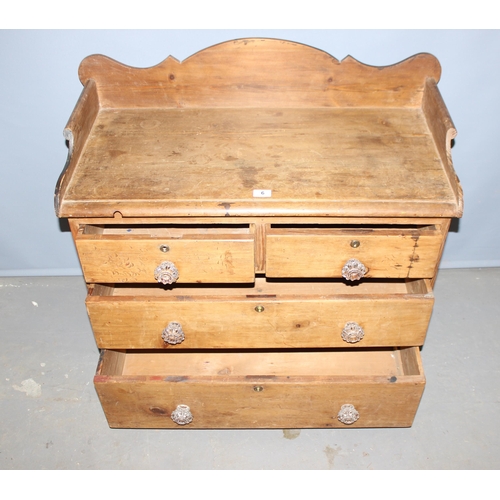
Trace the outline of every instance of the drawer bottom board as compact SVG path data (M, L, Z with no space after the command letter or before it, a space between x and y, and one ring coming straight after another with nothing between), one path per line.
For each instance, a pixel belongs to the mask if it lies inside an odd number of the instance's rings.
M412 425L425 385L425 380L418 348L331 351L247 352L134 352L103 350L94 383L110 427L120 428L298 428L371 427L408 427ZM175 423L175 409L189 407L190 422ZM341 414L343 405L352 405L357 420L346 423Z

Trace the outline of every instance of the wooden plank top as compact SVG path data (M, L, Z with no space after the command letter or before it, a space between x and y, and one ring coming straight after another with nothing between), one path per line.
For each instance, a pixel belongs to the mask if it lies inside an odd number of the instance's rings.
M433 56L414 58L390 67L389 78L384 80L373 73L377 68L365 66L351 58L342 77L341 63L321 51L297 44L258 40L258 46L229 43L204 50L182 63L169 59L157 67L146 69L130 68L100 56L93 56L82 63L80 74L86 87L65 131L70 143L70 154L56 191L56 211L60 217L110 217L118 210L124 217L227 216L320 216L447 217L461 216L461 189L452 167L448 143L455 132L450 118L439 97L423 99L424 92L437 92L437 87L428 84L429 77L435 83L441 71ZM168 86L172 65L189 67L185 74L194 74L193 61L213 79L214 69L233 60L235 46L239 52L238 75L249 65L269 73L272 85L251 86L252 99L245 88L238 104L234 84L227 91L213 86L215 98L211 104L196 97L196 84L189 89L185 80L182 89L185 106L179 105L179 91L158 91L161 72ZM312 74L314 66L323 80L326 61L336 62L336 83L343 81L344 98L328 104L308 82L303 93L311 96L309 107L298 91L298 75L290 75L288 85L293 91L289 102L281 95L273 106L269 100L276 90L276 72L271 72L270 59L279 67L288 63L282 53L301 61L306 75ZM365 102L360 87L353 81L364 71L377 81L376 86L368 84ZM394 101L394 90L400 83L404 96ZM207 97L207 84L200 83L200 95ZM96 62L104 62L113 70L106 73ZM304 63L304 54L313 54L313 62ZM443 125L429 124L429 116ZM380 97L379 107L373 97L378 93ZM177 71L173 80L183 80ZM254 83L260 79L254 75L249 77ZM130 95L125 106L123 95Z

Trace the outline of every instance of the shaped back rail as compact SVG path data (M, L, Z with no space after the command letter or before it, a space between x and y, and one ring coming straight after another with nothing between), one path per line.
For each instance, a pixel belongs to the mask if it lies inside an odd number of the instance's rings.
M147 68L130 67L102 55L89 56L80 64L79 77L84 86L89 80L95 81L101 108L212 108L225 107L272 108L287 107L420 107L427 77L439 81L441 70L438 60L430 54L422 53L390 66L378 67L362 64L350 56L340 61L323 51L298 43L272 39L240 39L219 44L200 51L181 62L170 56L158 65Z

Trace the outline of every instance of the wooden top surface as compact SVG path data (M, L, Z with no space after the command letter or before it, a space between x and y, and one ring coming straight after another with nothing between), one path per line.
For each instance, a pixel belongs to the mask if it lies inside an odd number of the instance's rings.
M75 142L75 150L58 185L56 208L61 217L109 217L117 210L125 217L170 216L329 216L446 217L459 215L461 209L453 176L428 124L429 120L420 104L427 72L439 79L440 69L433 55L405 61L399 67L401 78L397 79L398 65L390 67L389 78L381 80L373 71L382 69L365 66L350 58L343 77L337 60L321 51L300 45L258 40L257 48L242 50L248 46L226 43L203 51L182 63L170 58L154 68L144 69L130 68L100 56L93 56L82 63L80 75L84 83L91 82L96 94L80 101L68 125L70 140ZM277 90L272 84L256 86L257 75L252 76L251 97L246 94L237 102L238 91L232 84L227 92L213 86L216 106L207 101L207 84L199 83L205 101L201 102L194 83L188 84L179 69L185 64L187 76L205 68L212 79L215 69L235 61L234 50L240 50L236 74L249 64L266 70L274 83L278 73L271 70L269 60L288 65L283 50L307 67L305 73L327 76L322 69L327 64L336 64L335 82L352 80L351 88L344 88L344 100L337 98L334 105L325 105L325 97L304 99L321 91L306 82L298 95L298 75L289 76L290 100L280 92L275 105L268 99ZM365 71L379 82L380 107L374 99L374 85L369 86L366 103L354 77ZM158 90L161 73L166 86L172 81L185 81L176 91ZM395 105L394 89L399 85L402 96ZM356 95L356 104L346 103L352 93ZM97 62L109 65L107 74ZM86 110L94 100L94 114ZM171 81L173 64L178 70ZM304 59L304 53L319 60ZM185 105L178 105L181 93ZM286 80L286 72L279 77Z

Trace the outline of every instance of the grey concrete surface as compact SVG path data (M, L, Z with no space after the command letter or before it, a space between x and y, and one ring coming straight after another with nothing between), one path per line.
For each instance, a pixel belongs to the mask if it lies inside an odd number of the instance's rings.
M360 470L415 469L498 469L500 465L500 386L499 382L500 338L500 268L441 270L435 289L436 303L422 355L427 384L413 427L405 429L225 430L115 430L108 427L92 383L98 355L84 305L85 285L81 277L0 278L0 470L89 469L240 470L247 469L302 470L355 469Z

